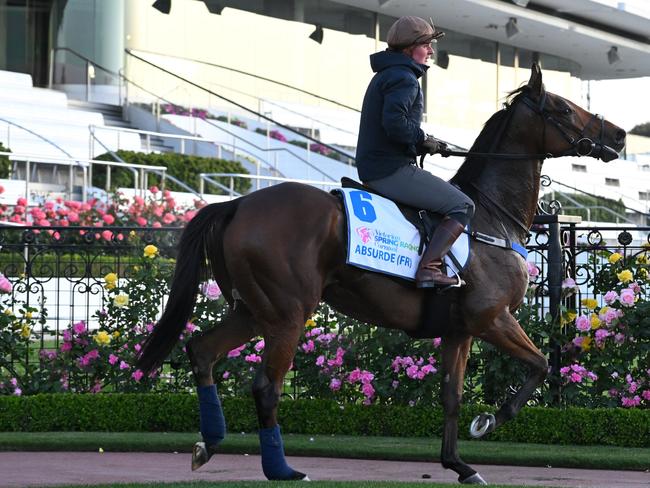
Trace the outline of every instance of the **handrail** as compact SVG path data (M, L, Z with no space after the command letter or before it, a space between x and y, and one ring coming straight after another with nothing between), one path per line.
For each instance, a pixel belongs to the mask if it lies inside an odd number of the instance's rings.
M360 110L337 101L329 99L320 95L298 88L288 84L243 71L233 68L192 58L170 55L165 54L164 56L193 62L223 69L241 74L279 85L308 95L328 102L356 112L360 112ZM138 51L150 54L159 55L160 53L144 50L138 50ZM130 51L127 47L126 52Z
M241 195L234 191L234 178L254 179L260 181L289 182L296 182L311 185L315 185L327 187L338 187L342 184L338 181L332 181L306 180L291 178L254 175L237 173L199 173L200 183L200 191L203 195L204 183L205 180L230 192L230 196L239 196ZM226 187L216 181L211 177L229 177L231 182L230 187Z
M153 67L198 89L210 94L227 102L258 117L268 121L282 128L323 146L352 160L356 159L355 158L335 147L310 136L304 134L296 130L289 126L280 123L268 116L255 111L245 106L204 87L164 68L133 53L130 49L124 50L128 55Z
M51 54L52 58L50 63L49 82L48 88L53 88L54 61L53 63L55 53L59 51L64 51L72 54L82 60L93 65L103 71L117 77L145 92L157 99L165 101L166 103L173 104L171 101L143 87L137 83L131 80L120 71L117 73L96 63L92 60L80 53L68 47L55 47L51 49ZM120 103L122 102L120 93Z
M600 200L606 199L607 198L602 196L596 195L591 193L566 184L556 180L549 178L551 182L564 187L591 197ZM631 208L624 204L623 205L625 210L650 218L650 213L642 212L638 210ZM633 201L635 199L629 198Z
M8 124L19 128L25 131L34 135L62 152L71 159L75 159L74 157L58 145L52 141L45 137L33 131L14 122L1 117L0 116L0 120ZM7 141L9 146L10 141Z
M187 184L179 179L170 174L166 172L161 172L151 171L154 173L159 174L159 175L163 181L167 179L171 180L171 181L185 189L187 191L193 194L199 198L204 201L205 200L201 194L192 188Z
M232 143L210 139L199 136L194 136L151 131L127 128L106 126L100 126L90 125L89 129L91 132L96 129L118 132L136 133L140 135L151 136L168 139L176 139L199 142L210 143L220 147L224 147L228 150L228 146L232 146L233 153L239 151L248 154L256 160L263 163L267 166L264 168L282 176L284 174L268 161L257 157L254 153L244 148L235 148ZM267 148L268 149L261 148L260 150L272 152L280 149ZM184 154L184 147L181 147L181 154Z
M128 166L128 168L132 171L134 175L134 180L137 187L138 180L138 171L134 167L130 165L124 160L114 151L107 146L97 137L92 129L93 125L89 125L90 136L100 144L116 161ZM110 173L107 173L106 189L108 190L110 187ZM91 185L92 183L92 173L91 175ZM92 151L90 156L93 157Z
M174 103L142 87L129 79L121 73L116 73L98 64L94 64L92 60L81 54L67 47L56 47L51 50L55 52L59 50L69 52L74 55L87 62L92 63L98 68L118 77L153 96L158 100L174 105ZM277 123L271 118L242 107L243 108L273 123L305 138L311 140L331 149L336 152L353 161L354 157L334 147L330 146L281 124ZM195 84L154 64L131 53L130 50L126 50L128 54L156 68L166 72L175 77L198 88L225 100L229 100L228 99ZM206 122L231 136L248 144L261 151L274 150L260 147L226 129L218 126L206 120ZM290 150L285 148L278 149L285 151L301 161L308 166L324 176L334 179L328 175L308 161ZM268 161L264 161L270 169L272 166Z

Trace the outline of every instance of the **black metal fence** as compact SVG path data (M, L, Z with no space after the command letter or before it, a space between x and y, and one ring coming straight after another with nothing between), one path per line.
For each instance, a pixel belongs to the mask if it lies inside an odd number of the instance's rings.
M145 246L154 245L161 259L175 258L175 246L180 235L181 228L162 228L24 227L0 227L0 271L12 284L12 301L35 308L40 329L33 331L40 342L31 346L45 350L59 348L63 333L73 322L84 321L91 330L106 299L106 274L113 273L126 280L135 273ZM607 260L603 251L621 253L623 260L632 260L645 253L650 245L650 228L628 227L583 227L558 215L546 215L537 218L527 245L529 253L528 261L535 264L539 270L539 276L531 277L530 301L538 306L536 314L552 328L559 324L561 305L581 312L581 299L587 297L601 299L590 286L592 281ZM552 334L543 334L532 339L549 354L552 367L556 372L563 363L562 343L555 343ZM562 283L567 276L576 279L577 292L569 297L564 297ZM555 404L560 402L561 386L557 381L550 385ZM489 364L481 364L476 371L486 370Z

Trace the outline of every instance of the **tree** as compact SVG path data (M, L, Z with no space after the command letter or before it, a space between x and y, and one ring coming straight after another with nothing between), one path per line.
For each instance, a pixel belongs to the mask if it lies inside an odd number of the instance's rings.
M646 123L639 124L633 127L629 132L631 134L639 135L641 136L650 137L650 122L646 122Z

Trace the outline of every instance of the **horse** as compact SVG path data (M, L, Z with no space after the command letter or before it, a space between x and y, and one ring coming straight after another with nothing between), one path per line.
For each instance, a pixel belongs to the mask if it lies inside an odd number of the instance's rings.
M346 315L369 324L417 334L423 317L423 304L428 292L408 282L346 264L346 222L340 198L319 189L298 183L282 183L224 203L206 205L186 227L182 235L170 295L161 319L145 342L136 365L146 374L160 367L172 349L192 313L200 283L211 276L217 281L230 307L221 323L187 342L187 351L197 385L203 441L194 446L191 468L196 469L210 459L225 434L225 425L212 373L214 363L231 350L260 335L265 339L265 351L251 387L259 422L262 469L268 479L296 480L309 478L287 465L276 415L284 378L290 367L305 323L322 300ZM543 159L561 156L589 156L606 161L615 159L624 146L626 131L544 88L541 69L534 63L528 83L510 93L503 109L494 114L486 123L453 180L477 205L470 226L481 233L500 233L502 238L524 245L536 211ZM463 275L466 285L457 290L449 325L442 334L441 404L445 415L440 461L443 466L456 472L461 484L487 484L480 475L460 458L457 448L458 421L466 363L473 339L478 337L525 364L529 371L523 384L493 415L481 414L473 423L477 436L485 435L514 417L545 378L549 361L531 341L512 314L523 301L529 281L525 258L511 250L475 241L472 254Z

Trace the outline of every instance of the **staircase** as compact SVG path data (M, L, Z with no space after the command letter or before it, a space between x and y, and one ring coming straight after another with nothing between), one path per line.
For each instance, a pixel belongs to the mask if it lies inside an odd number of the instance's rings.
M123 119L123 111L122 106L111 105L102 103L68 99L68 107L71 109L88 111L93 112L98 112L102 114L106 126L126 128L130 128L131 127L128 122Z

